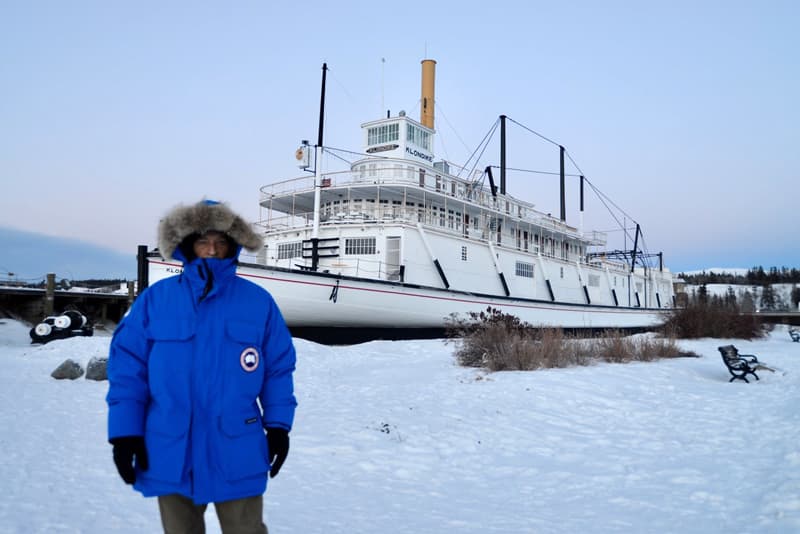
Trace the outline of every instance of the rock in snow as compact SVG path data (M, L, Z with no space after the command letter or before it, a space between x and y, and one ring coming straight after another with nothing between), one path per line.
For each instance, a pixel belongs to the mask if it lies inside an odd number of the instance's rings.
M71 359L67 359L58 366L51 374L52 377L58 379L66 379L75 380L84 374L84 371L80 364Z

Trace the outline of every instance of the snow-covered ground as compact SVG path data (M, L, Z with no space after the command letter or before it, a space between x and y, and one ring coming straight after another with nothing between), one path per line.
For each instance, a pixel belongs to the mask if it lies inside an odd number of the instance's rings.
M714 339L681 342L680 346L703 356L666 361L527 372L487 373L454 365L453 346L438 340L370 343L345 347L328 347L296 339L299 361L295 380L299 404L288 461L265 495L265 517L271 533L609 533L787 533L800 531L800 350L781 326L769 338L752 342ZM140 496L118 479L105 438L107 382L53 380L49 373L68 356L85 365L92 356L105 356L110 337L75 338L30 346L27 327L9 319L0 321L0 533L126 533L159 532L157 502ZM761 372L759 383L730 383L716 347L729 342L771 364L778 372ZM207 513L208 532L219 532L212 506Z

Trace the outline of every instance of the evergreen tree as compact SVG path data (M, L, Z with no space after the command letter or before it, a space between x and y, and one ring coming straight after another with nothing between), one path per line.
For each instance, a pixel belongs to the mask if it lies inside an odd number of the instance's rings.
M777 267L772 267L769 269L769 273L767 276L767 281L770 283L778 283L781 278L780 277Z
M734 290L732 286L728 286L727 291L725 297L725 304L727 308L732 309L736 308L737 301L736 296Z
M741 311L744 313L753 313L755 310L755 302L752 294L749 290L745 290L745 291L742 297Z
M702 305L706 305L708 302L708 293L707 288L705 283L698 288L697 295L697 301Z
M761 309L766 310L775 310L776 306L776 297L775 292L771 284L764 284L762 287L760 303L761 303Z

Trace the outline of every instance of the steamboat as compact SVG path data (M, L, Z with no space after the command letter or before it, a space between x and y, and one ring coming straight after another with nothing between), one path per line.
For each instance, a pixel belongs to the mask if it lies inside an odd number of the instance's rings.
M507 194L505 180L505 116L500 116L500 165L479 170L457 165L435 156L434 99L435 60L422 60L422 85L419 121L402 112L362 124L363 149L344 171L322 171L324 107L326 65L323 65L320 121L317 144L302 143L294 155L306 175L260 187L261 220L256 223L265 237L265 247L254 256L241 258L238 274L264 287L273 295L294 334L314 338L325 332L337 332L339 340L440 335L450 318L494 308L534 325L575 329L645 329L658 325L674 301L672 274L663 264L663 254L647 254L639 244L640 230L637 224L630 250L606 250L607 234L567 224L564 211L564 150L561 146L561 217L538 211L533 203ZM165 261L156 253L149 253L146 268L149 283L181 271L181 264Z

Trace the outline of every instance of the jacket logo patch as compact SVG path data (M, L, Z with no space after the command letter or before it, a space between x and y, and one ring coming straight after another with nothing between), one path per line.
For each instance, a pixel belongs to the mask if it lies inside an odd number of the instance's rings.
M243 370L247 372L251 372L255 371L258 367L260 358L257 349L253 347L248 347L241 353L240 358L240 363Z

